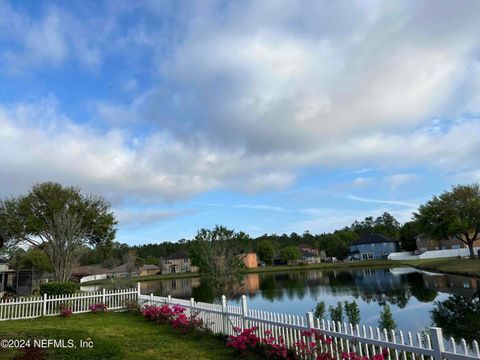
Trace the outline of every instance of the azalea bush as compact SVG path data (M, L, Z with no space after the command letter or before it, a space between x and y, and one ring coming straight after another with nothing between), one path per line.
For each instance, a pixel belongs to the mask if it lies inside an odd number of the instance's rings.
M73 311L68 307L66 307L61 310L61 316L66 317L68 317L72 315L73 313Z
M262 338L256 335L257 327L248 328L243 330L235 326L234 331L238 334L229 336L227 343L227 347L232 347L242 354L249 352L254 352L265 357L272 359L289 359L293 356L292 351L288 349L282 336L279 336L278 339L273 336L271 331L265 331Z
M108 311L108 308L106 304L102 303L98 303L94 304L91 304L89 308L92 313L97 313L104 312Z
M235 348L241 356L245 356L249 353L255 353L263 358L272 359L281 359L290 360L303 359L332 360L336 359L336 354L339 353L342 360L384 360L388 355L388 350L384 349L382 353L369 358L365 356L361 356L354 352L341 352L333 343L333 339L320 333L318 329L313 329L301 332L302 338L296 342L291 348L287 346L282 336L274 337L271 331L267 330L261 336L257 334L258 327L252 327L243 330L235 328L236 335L229 336L227 346Z
M190 316L185 315L186 309L179 305L171 306L167 304L160 305L162 306L145 305L142 314L148 320L153 321L159 324L170 324L173 329L177 330L182 334L193 333L191 332L207 331L203 321L199 316L199 312L192 311Z

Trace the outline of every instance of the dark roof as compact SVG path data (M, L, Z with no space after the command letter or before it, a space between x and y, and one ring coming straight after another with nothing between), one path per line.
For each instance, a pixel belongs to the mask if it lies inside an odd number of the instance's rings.
M163 259L168 260L180 259L189 258L188 252L186 251L179 251L174 253L173 253L168 256L167 256Z
M351 243L349 244L352 245L370 244L383 243L394 242L398 242L398 240L395 240L388 237L384 235L380 234L373 233L369 233L369 234L364 235L358 240Z
M0 264L7 264L8 263L5 259L1 259L0 257Z

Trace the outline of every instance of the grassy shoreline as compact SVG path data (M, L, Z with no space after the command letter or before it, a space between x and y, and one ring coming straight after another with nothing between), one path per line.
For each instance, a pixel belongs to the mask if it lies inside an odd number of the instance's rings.
M190 335L184 336L173 330L170 325L159 325L152 322L148 322L139 314L122 312L118 313L109 312L98 314L76 314L66 319L60 316L21 320L11 320L3 322L0 328L0 339L16 340L14 339L31 340L31 348L0 348L0 358L5 360L24 359L49 360L61 360L74 359L79 360L102 359L137 359L141 360L170 359L235 359L235 353L231 348L227 348L223 339L209 334ZM59 347L39 348L32 345L34 340L49 339L64 340L66 346L69 340L75 347ZM81 347L80 341L91 342L92 348Z
M437 259L411 260L401 262L404 264L418 269L438 272L446 274L449 274L465 276L480 277L480 258L469 259L447 258L439 258Z
M408 266L423 270L434 271L449 274L469 276L480 277L480 259L440 258L442 259L408 260L397 261L385 260L374 260L316 264L289 266L268 266L248 269L246 274L274 272L297 271L301 271L319 269L337 269L360 268L386 268L403 267ZM135 282L189 278L199 277L199 273L179 273L175 274L152 275L132 278ZM98 285L105 283L104 279L82 283L81 286Z

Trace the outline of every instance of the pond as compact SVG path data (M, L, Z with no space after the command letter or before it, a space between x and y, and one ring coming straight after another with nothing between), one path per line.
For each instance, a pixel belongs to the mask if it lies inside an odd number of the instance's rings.
M357 301L361 315L360 325L378 326L379 315L384 304L390 305L398 330L419 332L434 324L431 311L447 301L454 304L460 303L457 299L463 299L466 304L460 310L459 318L471 318L473 329L461 329L454 325L448 334L457 337L465 337L465 332L474 336L480 334L480 307L477 295L480 287L480 280L475 278L424 272L412 268L367 269L328 270L315 270L250 274L245 277L243 287L236 290L229 303L238 305L242 293L246 295L249 308L282 313L292 313L302 315L313 310L319 301L324 301L326 306L326 315L328 319L328 307L344 301ZM198 278L189 278L142 282L142 293L165 296L169 294L173 297L187 299L193 297L198 301L213 302L213 298L210 289ZM448 313L448 323L456 324L451 308ZM445 323L435 325L446 327Z

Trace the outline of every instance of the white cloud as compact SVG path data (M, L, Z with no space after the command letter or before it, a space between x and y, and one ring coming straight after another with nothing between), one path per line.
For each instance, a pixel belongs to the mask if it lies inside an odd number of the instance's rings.
M124 209L116 209L115 212L116 219L118 220L120 226L124 228L131 228L148 226L159 222L183 216L193 215L196 211L192 209L186 210L163 210L147 209L134 210L128 209L122 208Z
M165 133L158 132L142 138L137 138L126 132L118 130L111 130L103 133L83 125L78 125L57 113L54 102L48 101L35 105L19 105L13 108L0 108L0 165L4 173L9 175L0 179L2 195L24 191L35 182L54 180L70 184L76 184L89 191L95 191L105 194L115 201L129 196L142 201L174 200L188 197L198 193L221 187L226 184L241 191L252 192L284 186L292 181L292 175L262 168L262 161L251 162L240 153L230 153L217 151L202 143L181 143Z
M409 208L414 209L418 208L419 204L412 202L407 201L389 200L376 199L361 197L353 195L344 196L345 199L354 200L354 201L370 203L376 203L383 204L400 206Z
M145 201L181 199L215 189L232 189L250 193L287 188L295 183L300 169L310 167L334 169L357 168L356 174L387 168L397 174L388 179L393 190L412 180L408 167L420 166L449 173L467 173L480 167L480 123L477 118L464 115L480 111L480 74L478 60L480 23L476 17L480 2L469 2L460 7L452 3L383 2L343 4L336 2L253 1L227 4L205 3L179 8L177 14L168 6L178 23L175 29L146 26L142 20L122 32L118 25L123 5L104 18L102 13L87 20L60 8L47 8L35 22L25 12L0 4L0 32L6 33L17 46L5 56L12 61L24 58L27 65L47 64L57 66L74 57L87 66L99 66L109 53L122 53L123 59L136 56L139 47L155 61L150 80L157 85L141 94L129 105L94 99L94 113L111 127L106 132L78 123L58 112L54 104L18 105L0 108L0 165L8 175L0 179L3 193L23 191L36 181L55 180L77 184L90 190L108 194L113 200L129 196ZM132 72L123 86L126 91L138 91L134 78L138 69L130 65ZM372 179L360 175L351 185L367 185ZM137 126L149 124L150 134L138 136ZM436 120L441 117L463 121Z

